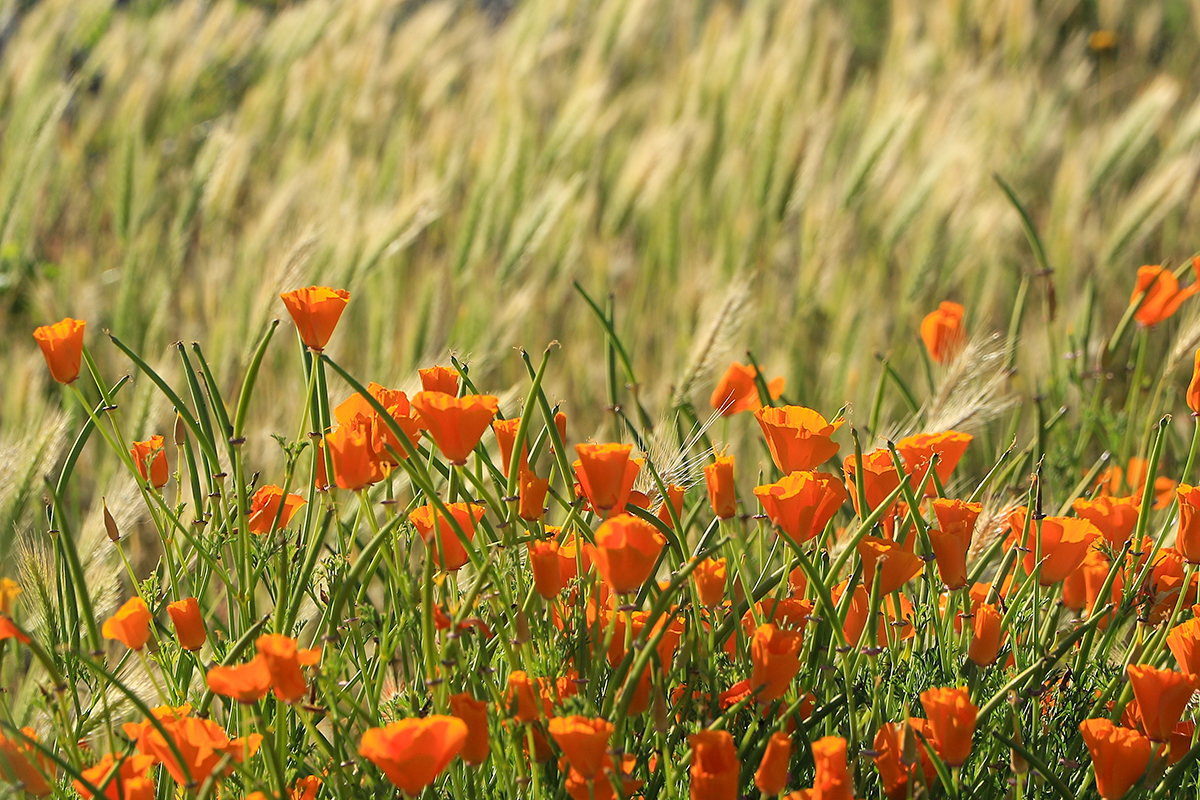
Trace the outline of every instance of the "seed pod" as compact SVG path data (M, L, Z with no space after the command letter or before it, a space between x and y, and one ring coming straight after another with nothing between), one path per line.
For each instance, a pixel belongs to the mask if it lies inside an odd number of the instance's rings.
M522 644L530 640L531 636L528 619L523 611L518 611L515 617L516 638L514 640L517 645Z
M120 538L119 528L114 518L108 509L104 498L102 496L102 502L104 523L107 534L111 541L115 543L119 542Z
M654 729L659 734L664 735L671 729L666 699L661 687L655 687L653 691L652 705L651 710Z
M176 446L183 446L187 440L187 429L181 414L177 413L177 417L175 422L173 434L173 441Z
M1007 696L1012 709L1013 727L1012 741L1016 744L1023 745L1023 737L1021 728L1017 694L1011 690ZM1013 748L1010 752L1010 762L1012 771L1020 776L1029 773L1029 763Z

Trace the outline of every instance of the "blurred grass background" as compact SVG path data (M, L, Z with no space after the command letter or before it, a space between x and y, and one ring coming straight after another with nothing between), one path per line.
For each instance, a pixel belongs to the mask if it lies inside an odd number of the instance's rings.
M0 408L0 507L12 528L25 518L79 413L61 401L29 333L66 315L87 319L89 344L112 381L131 367L100 334L109 327L171 378L180 374L172 342L200 340L228 398L235 392L251 349L271 318L285 315L278 292L315 282L350 289L353 299L329 352L362 377L410 388L414 369L459 354L481 388L501 393L524 375L512 347L564 346L545 381L571 416L573 440L605 432L604 337L571 281L599 297L614 293L618 320L652 409L680 387L704 406L720 369L751 347L770 375L786 375L789 399L831 414L850 401L860 422L872 404L882 352L907 381L924 382L916 325L943 298L964 302L971 332L1006 331L1021 279L1030 278L1015 390L1031 395L1064 371L1064 340L1095 352L1124 309L1139 264L1182 261L1197 249L1200 160L1200 2L1109 0L745 0L540 0L529 2L90 0L6 0L0 4ZM256 398L251 457L272 465L271 431L292 432L300 386L298 354L282 340L268 355ZM133 434L169 433L169 412L140 379L124 400ZM1015 211L991 176L1002 175L1029 209L1046 247L1050 273L1039 273ZM889 393L883 419L908 413ZM1094 306L1104 330L1082 321Z

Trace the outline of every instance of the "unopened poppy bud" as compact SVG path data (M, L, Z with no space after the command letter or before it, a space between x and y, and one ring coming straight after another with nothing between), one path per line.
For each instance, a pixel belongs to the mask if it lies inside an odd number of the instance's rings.
M115 520L107 507L105 499L102 498L103 515L105 528L108 536L113 543L119 542L120 538L119 529Z
M515 643L520 644L525 643L531 639L531 634L527 617L522 611L518 611L515 617L516 636Z
M666 700L663 692L656 689L653 693L651 712L654 730L661 735L668 733L670 729L670 722Z
M1023 737L1019 722L1017 694L1011 690L1007 695L1013 710L1013 732L1012 741L1019 746L1023 744ZM1029 770L1028 762L1022 757L1016 749L1010 749L1010 762L1012 771L1019 775L1026 775Z
M187 428L181 413L177 413L177 417L174 425L173 436L173 442L178 447L182 447L187 441Z

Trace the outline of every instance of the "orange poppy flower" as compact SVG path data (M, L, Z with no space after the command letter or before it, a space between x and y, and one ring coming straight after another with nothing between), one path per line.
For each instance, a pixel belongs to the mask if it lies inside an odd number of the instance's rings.
M1195 722L1185 720L1180 722L1172 732L1168 748L1168 764L1172 766L1179 762L1190 750L1196 727Z
M240 703L251 704L263 699L271 687L271 675L265 658L260 654L246 664L231 666L214 666L207 672L207 684L213 693L233 699Z
M439 715L431 715L424 718L411 718L392 723L382 728L371 728L364 732L360 744L359 753L380 768L389 780L407 794L415 796L429 786L464 747L468 734L466 723L456 717Z
M897 591L922 571L924 564L921 558L908 551L895 541L865 535L859 542L857 549L863 563L863 580L866 587L873 586L877 570L881 570L880 591L884 596Z
M936 476L943 486L947 483L951 475L973 438L970 434L953 431L947 431L936 433L924 433L903 438L896 443L896 447L904 462L906 471L911 477L911 483L916 488L925 479L934 456L937 455ZM937 497L937 489L932 478L926 485L925 497Z
M438 568L447 571L456 571L469 562L468 553L450 523L432 506L421 506L410 514L409 519L431 552ZM473 541L476 525L487 512L484 506L461 502L448 504L447 508L462 530L468 541ZM434 522L436 518L436 537Z
M0 614L5 615L11 615L14 601L23 593L23 590L17 582L7 578L0 578Z
M979 666L984 667L995 662L1003 639L1003 632L1001 628L1002 615L994 605L980 604L973 609L972 628L972 636L968 651L968 658Z
M288 493L285 499L282 487L271 485L264 485L258 489L252 497L248 527L251 533L262 535L269 533L275 525L277 516L279 517L277 529L286 527L297 511L308 502L299 494ZM280 516L281 503L284 508Z
M69 384L78 378L81 366L85 321L68 318L52 325L42 326L35 329L33 336L41 349L52 376L58 383Z
M549 480L538 477L532 469L522 469L519 473L518 516L527 521L538 521L545 515L545 501L549 488Z
M815 763L815 773L813 791L808 795L813 800L854 800L853 781L848 769L846 760L847 746L844 738L833 736L826 736L812 743L812 750Z
M1063 585L1063 599L1066 606L1078 612L1095 608L1102 588L1111 568L1110 560L1101 551L1090 549L1079 568L1065 579ZM1117 571L1110 592L1110 598L1103 601L1118 604L1122 597L1124 584L1121 571ZM1100 621L1100 629L1106 629L1111 612Z
M548 729L551 736L561 749L572 769L588 780L594 779L599 772L608 746L609 739L615 728L613 724L601 718L591 718L576 715L567 717L555 717L549 721Z
M1156 668L1152 666L1129 664L1126 669L1140 710L1143 730L1150 739L1159 742L1167 742L1196 691L1200 686L1200 676Z
M756 411L762 406L755 380L758 371L752 366L746 366L734 361L721 378L710 399L711 407L722 416L730 416L747 411ZM785 378L779 377L768 382L767 387L771 398L776 399L782 395L785 385Z
M691 783L690 796L692 800L735 800L738 796L738 785L740 765L735 744L729 731L702 730L687 737L692 750L690 770Z
M862 455L864 491L869 508L874 511L900 484L900 476L896 470L890 451L885 448L880 448ZM844 458L843 467L846 478L845 482L857 513L864 517L868 513L858 508L859 501L856 483L857 459L854 454Z
M576 533L560 542L558 552L560 574L564 586L578 575L578 570L581 564L584 573L589 572L592 568L595 547L584 540ZM547 525L547 533L553 535L558 534L558 529Z
M123 727L127 736L136 741L139 752L153 757L163 764L175 782L183 786L188 785L188 774L197 786L203 785L227 754L233 762L240 763L247 757L255 755L263 737L257 734L232 740L221 726L211 720L190 717L191 707L186 705L177 708L163 707L152 709L153 714L174 742L183 760L182 764L177 760L173 750L162 734L151 722L128 723ZM231 764L223 774L227 774L233 769Z
M156 761L152 756L139 754L121 758L119 763L111 753L106 753L94 766L81 771L81 776L92 785L98 787L108 782L101 796L109 800L153 800L155 793L154 779L150 772ZM86 787L82 781L72 781L76 789L85 800L95 797Z
M348 423L340 425L324 436L324 441L332 462L336 486L357 492L383 479L386 475L373 446L373 432L370 420L360 415L355 417Z
M461 754L464 761L469 764L475 765L483 763L490 753L490 744L488 722L488 704L476 699L469 694L461 693L449 696L451 714L464 722L467 728L467 734Z
M1181 670L1190 674L1200 674L1200 619L1195 617L1172 628L1167 638L1167 643Z
M576 478L591 506L602 514L621 513L629 499L633 484L642 464L641 459L631 459L632 445L611 443L607 444L579 444L575 449L580 458L573 465Z
M31 640L29 636L22 632L10 618L6 616L0 615L0 640L3 640L12 638L23 644L29 644Z
M564 585L559 565L559 547L557 543L552 541L529 541L528 546L529 560L534 579L535 588L540 595L547 599L552 599L560 593Z
M931 759L924 747L917 741L915 749L918 758L909 762L902 742L905 737L926 736L927 720L912 717L905 723L895 724L885 723L879 729L874 739L875 763L881 777L885 796L891 800L903 800L908 797L908 785L910 778L916 777L917 763L921 765L921 776L927 784L937 779Z
M139 474L144 481L149 481L154 488L162 488L169 481L169 469L164 447L164 438L160 435L153 435L146 441L132 441L131 455Z
M1100 533L1092 523L1086 520L1064 517L1045 517L1041 522L1041 553L1042 561L1039 578L1040 586L1050 586L1063 580L1080 566L1093 542L1100 537ZM1026 572L1032 574L1037 566L1037 522L1031 520L1023 545L1027 549L1023 561ZM1013 521L1020 521L1020 525L1014 524L1013 531L1020 531L1024 526L1023 514L1016 512Z
M125 603L103 624L102 631L104 638L118 640L133 650L140 650L150 638L152 617L145 602L139 597L133 597Z
M313 286L281 294L282 299L294 321L305 345L314 350L323 350L332 334L350 298L349 292L340 289L336 290L327 287Z
M371 435L371 448L378 462L398 466L400 460L407 458L407 450L394 434L386 421L362 395L356 392L336 407L333 412L340 426L354 423L356 416L367 420ZM368 394L382 406L413 446L420 440L420 423L405 392L388 389L372 381L368 386Z
M1116 727L1109 719L1085 719L1079 727L1092 759L1095 771L1097 789L1103 800L1120 800L1145 773L1152 755L1152 745L1149 739L1133 730Z
M968 759L972 746L972 741L978 709L971 703L967 690L963 688L934 688L921 693L920 699L927 716L935 748L946 764L952 767L959 767Z
M709 558L703 561L694 569L692 575L701 604L707 606L718 606L724 601L727 576L727 563L725 558L713 559Z
M662 499L656 512L656 516L669 529L674 530L674 524L668 506L675 511L675 517L682 517L685 487L674 484L667 484L667 497Z
M755 785L764 796L779 795L786 788L792 747L790 737L784 732L776 732L771 735L759 766L755 774Z
M1190 381L1185 395L1187 405L1194 415L1200 413L1200 350L1197 350L1195 355L1193 375Z
M938 309L926 315L920 325L920 334L930 356L936 363L945 363L951 360L962 348L966 341L966 333L963 325L964 307L960 304L944 300L939 305Z
M607 755L603 757L600 770L594 779L589 780L572 768L563 770L564 764L560 761L560 770L568 773L563 786L572 800L614 800L617 796L611 782L612 777L620 778L622 785L622 797L634 797L637 791L642 785L642 781L632 780L629 776L637 764L637 757L631 754L622 757L622 764L619 773L614 765L611 757Z
M882 644L890 640L904 640L912 638L915 634L911 623L913 612L911 604L903 592L895 596L899 598L900 606L898 613L892 602L883 603L885 615L880 615L877 630L877 641ZM869 594L863 584L859 583L855 587L843 626L843 632L848 642L853 646L859 642L866 627L869 614ZM835 602L839 602L846 589L847 580L833 587L832 594Z
M520 418L504 420L495 420L490 423L500 447L501 459L501 465L505 478L509 474L511 459L516 437L520 423ZM519 465L519 469L523 471L528 468L528 442L523 442Z
M24 740L10 739L0 733L0 772L9 783L20 785L25 792L36 797L45 797L51 795L52 789L45 776L54 774L53 764L30 744ZM21 732L25 736L36 741L38 737L34 729L29 727L22 727Z
M734 456L716 455L714 462L704 467L704 473L710 504L716 517L720 519L729 519L736 515L737 510L736 487L734 483Z
M560 688L557 684L552 687L550 682L543 678L534 679L521 669L509 673L505 696L508 712L518 721L524 723L532 722L542 717L550 716L552 705L555 699L552 694L559 696L574 689L573 683L568 687L565 681Z
M845 488L837 478L828 473L799 471L788 474L775 483L757 487L753 490L767 515L782 533L797 544L805 542L819 535L847 499Z
M288 800L315 800L317 794L323 782L321 778L314 775L299 777L288 791Z
M803 637L799 631L782 630L772 624L763 624L755 631L750 644L752 664L751 689L756 692L756 699L761 703L768 703L782 697L800 669L799 655Z
M837 454L839 446L830 437L845 423L843 418L830 423L819 413L811 409L798 406L760 408L755 414L765 437L774 463L785 474L797 471L813 470Z
M666 542L664 538L652 524L630 514L620 514L604 521L596 532L594 559L601 578L614 593L623 594L638 590L653 574L663 547Z
M1136 525L1140 506L1140 497L1131 496L1123 497L1101 496L1091 500L1081 498L1074 501L1072 508L1078 516L1091 522L1114 548L1120 549L1131 536Z
M608 647L607 656L610 666L615 668L625 656L626 624L630 626L629 639L634 639L641 635L649 616L649 611L616 612L615 620L611 612L603 609L594 619L599 625L602 632L600 638L606 638L608 627L612 625L614 632L613 638ZM658 618L651 632L650 637L667 627L657 647L658 658L664 666L669 667L673 659L675 651L685 629L682 620L668 614ZM589 608L589 622L593 622L593 616Z
M455 369L439 365L433 367L418 370L423 390L429 392L440 392L454 396L458 395L459 383L459 374Z
M967 582L966 557L971 545L975 523L982 509L982 504L938 498L931 502L940 528L928 531L942 581L949 589L959 589L965 587Z
M1185 568L1183 556L1174 548L1161 548L1154 558L1151 572L1150 587L1155 602L1148 615L1151 624L1158 624L1172 612L1179 598L1180 591L1185 591L1184 604L1189 605L1195 601L1200 576L1194 575L1185 590L1184 586ZM1148 552L1152 547L1152 541L1147 536L1141 549ZM1139 560L1139 568L1144 565L1144 561ZM1119 582L1121 573L1117 573Z
M499 408L497 398L490 395L466 395L460 398L447 393L424 391L412 397L411 404L420 415L421 423L428 431L445 458L453 465L464 465L490 424Z
M192 596L180 601L169 603L167 609L175 629L182 648L193 652L202 648L206 640L206 631L202 616L197 599Z
M1165 269L1158 265L1149 265L1138 268L1135 286L1130 299L1130 305L1136 304L1145 292L1145 298L1134 315L1139 324L1145 327L1153 327L1173 315L1184 301L1200 290L1200 282L1195 282L1191 285L1181 289L1178 280L1171 270ZM1193 269L1200 276L1200 263L1193 261Z
M307 693L308 688L301 667L318 665L321 654L320 648L310 649L300 649L296 640L281 634L270 634L259 637L256 641L257 651L264 659L271 678L271 684L276 697L285 702L294 702L300 699Z
M1200 564L1200 516L1197 512L1200 508L1200 488L1182 484L1176 489L1179 502L1179 521L1175 544L1176 548L1190 564Z

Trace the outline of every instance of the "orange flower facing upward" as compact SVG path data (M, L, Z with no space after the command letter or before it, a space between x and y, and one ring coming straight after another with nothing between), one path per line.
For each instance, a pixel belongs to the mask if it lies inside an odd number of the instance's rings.
M837 454L839 446L830 438L844 423L845 419L839 419L832 423L826 421L822 415L814 410L798 406L760 408L755 414L765 437L774 463L785 474L797 471L813 470Z
M911 718L906 723L881 725L874 740L875 763L883 783L884 795L891 800L904 800L909 796L908 789L909 780L917 776L917 764L921 765L921 774L927 784L936 780L936 773L927 751L915 738L917 734L926 735L927 720ZM907 737L913 737L917 759L906 758L904 742Z
M242 763L245 758L255 754L263 737L257 734L231 740L221 726L211 720L190 717L191 705L176 708L164 707L152 708L152 713L174 743L183 759L181 763L165 737L151 722L127 723L124 727L125 734L135 741L139 752L153 757L163 765L174 780L181 786L203 785L227 754L234 763ZM227 774L233 769L231 764L222 774Z
M54 774L52 763L29 743L20 739L10 739L0 733L0 772L9 783L21 785L25 792L36 797L45 797L51 794L52 788L44 776ZM27 738L36 741L38 737L33 728L23 727L20 732Z
M652 576L666 540L651 523L629 514L621 514L605 520L595 534L596 547L594 555L595 563L602 579L613 593L622 594L636 591Z
M786 733L779 731L771 735L759 766L755 774L755 785L764 796L778 795L786 788L792 747L790 738Z
M502 472L506 478L509 474L513 450L520 423L520 417L506 420L493 420L491 426L495 435L500 448ZM518 466L520 470L528 469L528 442L523 442L522 449Z
M319 648L313 649L300 649L296 640L281 634L271 634L258 637L256 641L257 651L264 659L271 678L271 684L276 697L285 702L294 702L302 698L307 692L307 684L302 671L302 667L317 665L320 661L321 652Z
M642 464L641 459L631 459L632 445L610 444L583 444L575 446L579 459L573 465L576 478L590 505L602 514L621 513L629 499L633 484Z
M1126 470L1116 465L1103 470L1097 481L1101 495L1118 495L1124 486L1129 493L1138 498L1142 496L1145 487L1149 465L1146 459L1135 456L1129 459ZM1167 507L1176 497L1175 493L1176 485L1172 479L1162 475L1155 476L1152 492L1155 498L1153 508L1160 509Z
M953 431L946 431L937 433L924 433L903 438L895 445L904 462L906 471L911 475L911 483L915 488L924 481L935 455L937 458L935 475L944 487L973 438L970 434ZM925 497L937 497L937 489L932 477L926 485Z
M520 722L526 723L534 721L549 714L550 702L548 698L539 691L540 687L538 682L533 679L523 670L516 670L509 674L506 691L506 702L511 714Z
M282 299L294 321L304 344L310 348L319 351L324 349L336 326L350 298L349 292L340 289L336 290L327 287L313 286L281 294Z
M747 411L755 411L762 407L758 389L755 382L757 371L753 366L746 366L734 361L721 378L710 399L712 409L722 416L730 416ZM779 377L768 382L767 386L770 397L775 400L782 395L785 385L785 378Z
M456 571L469 562L469 555L450 522L432 506L421 506L410 513L409 520L432 552L435 564L441 569L447 571ZM461 502L448 504L447 508L468 540L473 542L476 525L487 511L484 506ZM434 522L436 518L436 536Z
M338 426L323 438L332 462L336 486L357 492L383 479L386 475L373 446L373 433L370 420L360 414L349 422Z
M961 589L967 585L966 557L971 545L975 523L982 509L982 504L939 498L931 501L940 529L929 530L929 537L943 582L949 589Z
M1131 536L1136 525L1140 506L1140 497L1130 496L1124 497L1100 496L1093 500L1081 498L1074 501L1072 508L1078 516L1091 522L1114 548L1120 549Z
M428 431L445 458L453 465L463 465L478 444L484 432L488 429L498 409L498 399L490 395L466 395L460 398L446 393L422 391L413 397L411 403L420 416L421 423Z
M213 693L233 699L240 703L251 704L263 699L271 687L271 675L265 658L260 654L246 664L230 666L214 666L207 672L207 684Z
M567 717L556 717L550 720L548 727L550 735L562 750L571 768L588 780L594 779L599 772L608 747L609 739L614 730L613 724L601 718L591 718L576 715Z
M388 423L362 395L356 392L336 407L334 413L339 425L354 424L356 417L363 417L371 433L371 448L378 462L398 466L400 460L407 458L407 450L392 431ZM388 389L372 381L368 386L368 394L383 407L411 444L415 446L420 438L420 424L405 392Z
M1041 522L1041 563L1039 581L1041 586L1050 586L1063 580L1080 566L1093 542L1100 537L1100 533L1092 523L1086 520L1064 517L1045 517ZM1032 574L1038 565L1037 548L1038 522L1030 519L1028 533L1022 545L1027 549L1023 561L1026 572ZM1022 524L1013 526L1014 531L1022 530L1024 524L1023 515L1014 514Z
M429 392L439 392L455 396L458 394L459 382L459 374L455 369L439 365L433 367L418 370L423 390Z
M897 471L890 452L885 448L880 448L862 455L864 493L868 506L872 511L880 506L883 502L900 484L901 479ZM869 512L859 509L859 499L856 486L857 458L854 454L844 458L843 466L850 497L858 514L865 516Z
M963 325L964 307L960 304L944 300L939 305L938 309L926 315L920 325L920 334L930 356L936 362L942 364L951 360L962 348L966 341L966 333Z
M121 758L119 763L111 753L106 753L94 766L79 772L85 781L96 787L108 782L101 796L109 800L153 800L155 793L154 779L150 772L156 761L152 756L139 754ZM82 797L88 800L96 796L88 790L82 781L74 780L73 784Z
M709 558L703 561L694 569L692 574L701 603L706 606L719 606L724 601L727 576L727 562L725 558L713 559Z
M1149 739L1133 730L1116 727L1109 719L1085 719L1079 727L1092 759L1095 771L1097 789L1103 800L1120 800L1146 771L1151 759L1152 745Z
M963 688L934 688L921 693L920 699L927 716L935 748L946 764L952 767L959 767L968 759L972 746L972 741L978 709L971 703L967 690Z
M775 483L756 487L754 491L768 517L787 537L798 544L805 542L819 535L844 503L847 495L845 488L837 478L828 473L799 471L788 474Z
M600 771L593 780L587 779L573 768L563 769L567 765L560 761L560 771L569 771L563 786L572 800L614 800L617 796L612 784L612 779L620 779L622 786L622 797L629 798L639 796L635 794L642 785L641 781L633 780L629 777L637 763L637 757L631 754L623 755L620 770L616 768L611 757L606 754L603 758Z
M755 631L750 646L752 663L751 690L757 692L756 699L761 703L769 703L783 696L800 669L800 650L804 635L799 631L783 630L772 624L763 624Z
M1200 290L1200 280L1181 290L1178 280L1171 270L1155 265L1149 265L1138 268L1135 286L1130 299L1130 306L1142 301L1135 314L1135 318L1139 324L1145 327L1152 327L1162 322L1174 314L1185 300ZM1193 270L1200 277L1200 259L1194 259Z
M854 800L853 781L847 766L847 746L844 738L833 736L826 736L813 743L812 748L815 765L814 786L808 797L812 800Z
M6 616L0 615L0 640L10 639L15 639L19 642L28 645L31 641L30 637L20 630L12 620Z
M521 469L519 473L518 516L522 519L528 521L536 521L545 516L545 500L549 490L549 480L538 477L532 469Z
M532 541L528 543L528 553L536 591L543 597L547 599L552 599L560 593L564 585L559 564L559 545L552 540L548 541Z
M274 485L264 485L258 489L252 497L248 527L251 533L261 535L269 533L273 528L278 529L286 527L297 511L308 502L299 494L289 493L285 496L282 488Z
M704 730L688 736L688 740L693 752L690 769L691 783L690 797L694 800L736 800L738 796L738 784L740 765L735 744L729 731Z
M298 778L291 788L288 789L288 800L315 800L317 794L323 782L321 778L314 775L310 775Z
M978 605L973 609L972 628L972 636L968 652L968 656L972 662L981 667L987 666L995 662L1003 639L1003 632L1001 627L1002 615L994 605L984 603Z
M1179 520L1175 547L1189 564L1200 564L1200 512L1200 487L1181 484L1176 490L1179 502Z
M33 336L41 349L52 376L58 383L69 384L78 378L81 366L85 321L68 318L52 325L42 326L35 329Z
M1171 630L1167 638L1167 643L1181 670L1190 674L1200 674L1200 618L1195 617L1178 625Z
M716 455L714 462L704 467L704 473L710 504L716 517L720 519L728 519L734 517L737 512L736 489L734 482L734 465L735 461L733 456Z
M862 559L864 585L868 587L873 586L876 572L880 571L880 591L884 596L897 591L905 584L921 572L924 564L921 558L908 551L901 545L894 541L871 536L864 536L859 542L857 549Z
M464 761L469 764L476 765L486 760L490 752L490 744L488 722L488 707L486 703L476 699L469 694L461 693L450 696L451 714L464 722L467 727L467 734L461 754Z
M140 650L150 638L152 617L145 602L139 597L134 597L122 605L103 625L102 634L105 638L118 640L133 650Z
M1156 668L1152 666L1129 664L1127 671L1141 715L1143 730L1150 739L1160 742L1168 742L1183 713L1200 685L1200 676Z
M177 634L181 647L186 650L197 651L203 647L207 637L204 623L197 599L192 596L183 600L168 604L167 609Z
M392 723L382 728L371 728L364 732L358 752L380 768L389 780L407 794L416 796L429 786L463 748L468 735L467 726L462 720L452 716L433 715L423 718L411 718Z
M1065 579L1063 585L1063 594L1064 604L1077 612L1094 609L1100 599L1099 594L1108 576L1111 566L1108 557L1098 550L1091 549L1087 553L1079 568ZM1110 589L1110 597L1102 602L1113 601L1114 607L1121 601L1124 583L1121 571L1117 571ZM1100 620L1099 628L1106 629L1111 613Z
M132 441L131 455L139 474L144 481L149 481L154 488L162 488L169 480L169 469L164 446L164 438L160 435L153 435L146 441Z
M1190 381L1185 395L1187 405L1194 415L1200 414L1200 349L1198 349L1195 355L1193 375Z
M674 511L676 517L682 518L685 487L673 483L667 485L667 496L662 499L655 515L668 529L675 530L670 510Z

